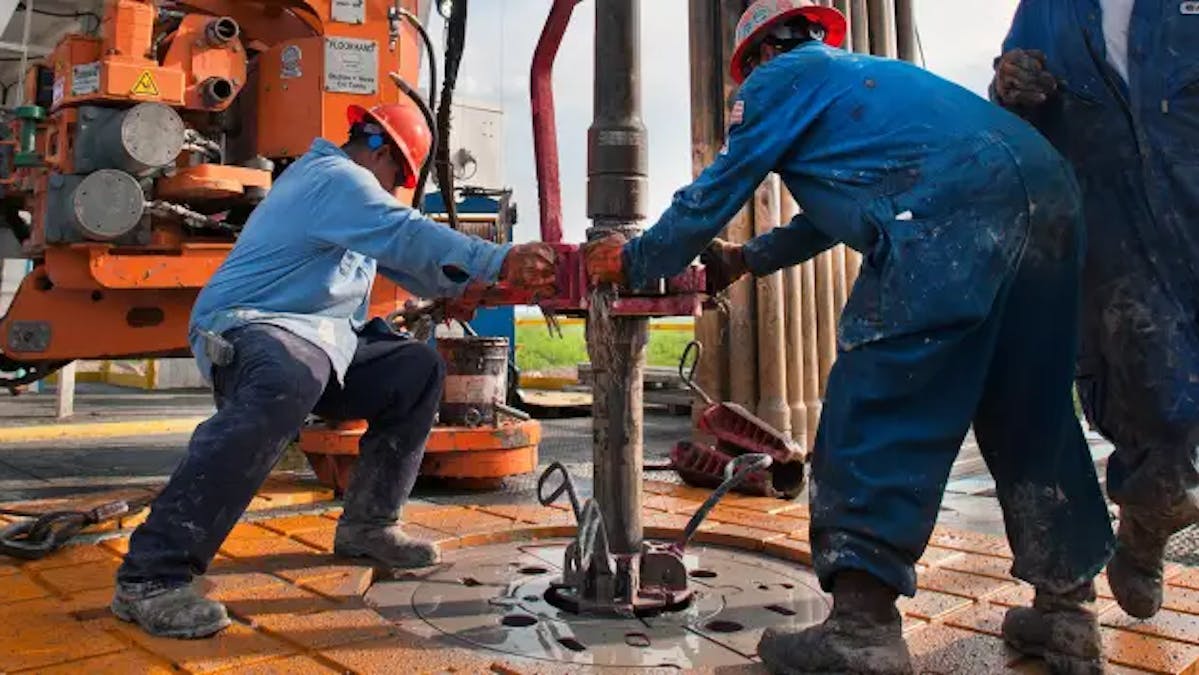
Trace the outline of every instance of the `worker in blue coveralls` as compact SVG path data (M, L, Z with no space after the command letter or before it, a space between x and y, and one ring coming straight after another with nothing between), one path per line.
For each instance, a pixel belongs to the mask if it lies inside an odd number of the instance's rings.
M631 241L615 234L588 245L585 256L592 280L638 287L679 273L701 253L718 288L746 274L765 276L845 242L865 258L839 327L839 355L830 376L813 455L810 532L816 574L834 601L829 619L804 631L767 630L758 646L760 657L776 673L907 673L913 669L895 600L916 594L916 564L928 543L952 465L972 424L995 481L1014 558L1012 574L1036 586L1035 606L1010 610L1002 627L1009 641L1026 654L1043 657L1056 672L1102 672L1093 580L1109 560L1115 537L1071 394L1083 235L1078 187L1066 161L1030 125L989 101L910 64L838 50L846 30L842 14L806 0L757 0L740 20L731 73L742 84L732 109L726 148L691 185L680 190L658 223ZM777 172L805 211L794 220L743 245L712 241L770 172Z
M1081 337L1077 386L1089 422L1116 447L1107 465L1107 494L1121 507L1116 550L1107 570L1113 594L1126 613L1143 620L1157 614L1163 602L1163 559L1170 535L1199 521L1199 53L1199 2L1176 0L1026 0L1020 4L996 68L991 97L1036 126L1072 162L1081 186L1089 241L1083 276Z
M534 295L552 295L556 278L553 250L543 244L497 245L441 226L398 202L393 193L400 187L412 189L431 148L432 134L415 106L387 104L371 109L349 108L350 137L342 147L320 138L281 177L252 214L230 255L202 291L192 312L191 343L201 371L214 385L218 413L195 430L187 455L153 505L147 520L132 534L111 607L115 615L159 637L196 638L214 634L231 624L223 604L200 596L190 584L207 566L309 413L336 420L363 419L369 421L335 534L334 553L400 568L423 567L439 560L435 546L405 535L398 519L416 479L443 389L444 365L431 347L394 330L380 318L365 322L375 271L422 297L458 297L469 288L485 288L500 280L531 289Z

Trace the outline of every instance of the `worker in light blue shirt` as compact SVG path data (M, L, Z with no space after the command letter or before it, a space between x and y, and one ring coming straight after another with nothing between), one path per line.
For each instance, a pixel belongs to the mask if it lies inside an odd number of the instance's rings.
M743 82L731 110L727 146L692 184L680 190L657 224L629 242L616 235L589 246L586 257L593 280L640 285L679 273L704 250L771 172L777 172L804 211L792 221L743 245L719 242L704 255L713 280L768 275L845 242L865 260L839 326L839 354L830 376L813 454L810 533L815 571L834 602L829 620L803 631L767 630L758 653L774 672L902 673L913 670L895 600L916 594L916 566L931 536L949 473L971 424L996 483L1014 559L1012 574L1036 587L1035 614L1066 629L1025 651L1093 673L1102 661L1092 581L1109 559L1114 535L1071 395L1083 234L1077 185L1065 160L1028 124L985 99L907 63L848 53L834 47L846 33L844 16L807 0L758 0L742 17L732 75Z
M1113 595L1125 613L1142 620L1156 615L1163 605L1165 551L1172 535L1199 522L1199 2L1179 0L1025 0L1019 4L997 66L992 91L994 101L1028 120L1070 160L1081 185L1088 233L1077 384L1082 407L1093 427L1115 446L1106 466L1108 495L1120 508L1116 551L1106 571Z
M191 320L191 344L202 373L213 383L219 412L195 430L186 457L153 505L148 519L133 533L112 604L113 613L158 637L193 638L215 634L230 624L224 605L198 595L191 585L194 576L205 572L216 552L310 412L335 420L366 419L368 423L336 532L333 551L341 556L369 558L387 567L423 567L438 561L434 545L406 536L399 523L401 510L415 482L441 396L445 365L430 347L393 331L381 318L366 321L372 284L377 272L421 297L458 297L467 289L502 281L552 295L556 277L553 250L542 244L498 245L460 234L400 204L392 194L399 187L413 188L433 138L420 112L411 105L383 105L371 110L350 107L350 139L341 148L321 138L286 171L250 218L231 253L200 294Z

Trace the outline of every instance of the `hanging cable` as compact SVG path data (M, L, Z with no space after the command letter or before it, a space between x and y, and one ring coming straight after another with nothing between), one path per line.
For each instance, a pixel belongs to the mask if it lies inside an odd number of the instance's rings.
M449 153L453 95L465 46L468 0L454 0L447 28L447 38L441 98L437 112L437 132L439 136L438 150L436 163L438 186L442 195L448 220L451 228L457 230L459 226L454 190L453 169Z
M918 24L915 24L914 29L915 37L922 68L927 68L927 64L924 49Z
M424 101L414 90L400 79L395 77L398 86L412 99L416 102L425 116L433 139L429 154L422 166L413 198L413 207L419 210L422 202L426 185L430 174L437 145L437 128L432 110L433 100L438 84L438 75L435 49L426 29L417 16L397 4L396 8L400 15L413 26L420 36L425 47L427 57L429 77L428 102Z
M437 127L433 112L422 96L396 73L389 73L397 87L417 105L425 119L426 123L431 131ZM431 146L422 166L416 187L414 191L412 206L416 209L420 210L423 193L438 144L436 133L431 133Z

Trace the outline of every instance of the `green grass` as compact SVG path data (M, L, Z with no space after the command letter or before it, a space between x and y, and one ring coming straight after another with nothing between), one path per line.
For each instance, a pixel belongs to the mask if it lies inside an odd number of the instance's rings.
M524 372L550 370L560 368L571 368L590 361L586 350L584 327L576 325L562 326L563 337L552 336L543 325L518 325L516 331L518 368ZM685 347L694 337L690 331L671 330L667 331L651 331L647 354L648 363L652 366L676 367Z

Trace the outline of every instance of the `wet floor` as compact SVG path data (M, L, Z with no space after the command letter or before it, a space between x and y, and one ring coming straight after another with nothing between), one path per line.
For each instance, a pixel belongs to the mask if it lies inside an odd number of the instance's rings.
M431 639L554 663L596 667L692 669L752 664L759 638L767 627L800 629L822 621L830 610L829 598L819 591L815 577L802 568L741 552L701 546L689 548L685 561L695 596L683 610L644 617L601 617L575 614L552 603L551 584L560 579L565 547L563 542L531 545L507 544L450 552L442 568L413 578L378 583L366 594L366 601L389 620L400 621L411 631L415 623Z

